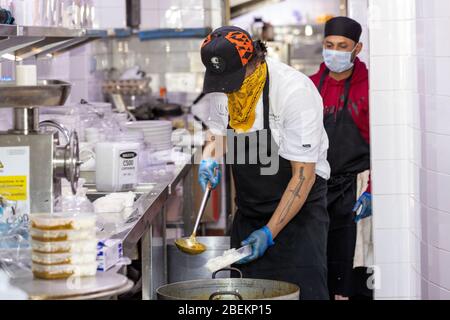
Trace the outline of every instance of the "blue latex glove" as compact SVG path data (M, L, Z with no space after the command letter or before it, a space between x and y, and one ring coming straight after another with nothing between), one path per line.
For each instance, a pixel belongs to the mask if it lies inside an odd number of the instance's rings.
M221 178L221 174L218 163L212 159L207 159L201 161L199 169L198 180L202 188L203 192L205 192L209 181L213 190L219 185Z
M353 212L357 213L357 212L361 207L361 209L360 213L355 216L354 220L356 223L363 219L368 217L372 215L372 197L370 193L366 192L361 195L361 196L356 203L353 209Z
M273 237L270 230L267 226L265 226L258 230L253 232L246 240L242 241L241 246L252 245L252 254L249 256L240 260L237 264L246 264L255 260L263 256L265 252L269 247L274 245Z

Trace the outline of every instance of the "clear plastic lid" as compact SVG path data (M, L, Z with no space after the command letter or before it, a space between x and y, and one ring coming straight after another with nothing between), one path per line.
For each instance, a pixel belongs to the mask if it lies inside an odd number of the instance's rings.
M85 277L91 276L95 276L97 271L97 263L91 263L93 264L70 265L66 265L48 266L37 264L32 264L32 272L36 278L51 280L62 279L66 279L72 276Z
M32 250L37 253L68 253L81 254L85 253L96 252L98 242L95 238L94 240L78 241L70 241L50 242L32 241L31 244Z
M53 214L32 214L30 217L31 223L31 227L35 229L47 231L66 230L77 230L90 229L95 228L96 218L95 213L75 213L77 214L71 213L57 213Z
M71 264L69 265L91 264L96 263L97 251L92 251L94 252L78 254L80 253L42 253L32 252L32 262L36 264L44 265L49 266L58 265L62 265Z
M30 231L30 235L32 240L43 242L50 242L67 241L90 240L95 240L96 234L96 230L93 228L89 229L73 230L43 230L31 228Z

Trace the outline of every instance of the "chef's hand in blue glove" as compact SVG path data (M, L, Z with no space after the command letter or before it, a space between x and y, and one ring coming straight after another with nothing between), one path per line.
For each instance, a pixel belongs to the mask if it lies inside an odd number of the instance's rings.
M274 245L273 237L270 230L267 226L265 226L258 230L253 232L246 240L242 241L241 246L252 245L252 253L251 255L240 260L237 264L246 264L251 262L263 256L266 250L270 247Z
M221 173L219 169L219 164L215 160L211 159L201 160L199 171L198 180L202 188L203 192L205 192L209 181L212 189L216 188L220 182L221 178Z
M354 220L356 223L363 219L368 217L372 215L372 197L370 193L366 192L361 195L361 196L356 203L353 209L353 212L357 213L357 212L361 207L361 209L360 213L355 216Z

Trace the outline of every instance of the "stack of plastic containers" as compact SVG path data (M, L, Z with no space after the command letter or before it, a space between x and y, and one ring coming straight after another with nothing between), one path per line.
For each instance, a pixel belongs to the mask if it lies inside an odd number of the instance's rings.
M31 216L31 222L30 231L32 250L32 270L35 277L48 280L68 278L72 276L95 276L97 268L96 258L97 252L96 225L96 219L94 214L39 214Z

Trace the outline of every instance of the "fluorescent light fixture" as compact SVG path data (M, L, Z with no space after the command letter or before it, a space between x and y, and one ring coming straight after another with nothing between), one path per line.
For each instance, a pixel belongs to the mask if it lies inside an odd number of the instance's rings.
M305 28L305 35L309 37L313 35L314 33L313 27L310 25L306 25Z
M6 60L15 61L22 61L22 58L18 57L17 57L14 55L9 53L5 53L0 57Z

